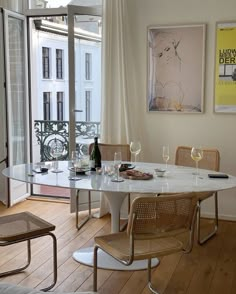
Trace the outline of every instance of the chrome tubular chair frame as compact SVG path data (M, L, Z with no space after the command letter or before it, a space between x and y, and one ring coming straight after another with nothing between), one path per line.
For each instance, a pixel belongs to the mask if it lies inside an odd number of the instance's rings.
M132 203L128 223L127 232L122 232L101 236L95 237L94 254L94 265L93 290L97 292L97 285L98 249L101 249L123 264L128 266L135 260L147 260L148 278L148 288L154 293L159 294L152 285L151 280L151 258L167 255L181 251L188 254L193 248L195 222L198 209L197 193L185 193L176 195L168 195L157 197L137 197ZM187 245L180 241L177 236L184 233L189 233L189 238Z
M79 220L79 196L80 190L77 190L76 195L76 206L75 210L76 222L76 227L79 231L93 216L91 212L91 193L92 192L88 191L88 209L89 213L87 217L85 217L80 223Z
M55 229L55 226L27 212L22 212L24 213L20 213L7 216L0 217L0 227L5 224L6 228L8 224L13 225L14 226L18 216L24 222L24 232L17 233L17 226L15 226L15 232L12 232L5 229L2 230L0 236L0 247L11 245L23 242L27 242L27 264L19 268L3 272L0 273L0 277L3 277L21 272L27 268L30 264L31 260L31 240L41 237L47 236L51 236L53 243L53 283L49 286L40 290L44 291L48 291L54 287L57 281L57 240L55 236L51 231ZM35 228L31 229L27 221L35 224ZM8 216L8 223L4 221Z
M199 207L197 219L197 240L200 245L202 245L206 242L216 234L218 229L218 196L217 192L206 192L200 194L198 201L199 203ZM207 235L201 238L201 203L206 199L213 196L214 198L214 215L215 213L214 222L214 227L212 231ZM220 152L216 149L211 149L203 148L203 159L199 163L199 168L207 169L215 171L219 171L220 165ZM186 146L178 146L176 150L175 163L176 165L189 166L193 167L194 163L191 157L191 151L192 147Z

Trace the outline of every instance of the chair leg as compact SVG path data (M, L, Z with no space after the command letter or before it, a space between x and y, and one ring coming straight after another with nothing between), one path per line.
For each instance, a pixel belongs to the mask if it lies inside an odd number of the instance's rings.
M199 201L198 221L197 224L197 234L198 242L201 246L202 245L215 235L218 229L218 197L217 192L214 193L215 211L215 217L214 222L215 220L214 229L210 234L209 234L201 239L201 234L200 230L201 222L200 223L201 216L200 211L201 205L201 201Z
M48 291L54 287L57 281L57 240L54 234L49 232L48 235L50 235L52 237L53 241L53 282L49 287L41 289L41 291L45 291L44 292Z
M125 228L126 230L128 223L128 219L127 222L126 220L124 224L120 226L120 232L125 231ZM129 192L127 196L128 200L127 198L128 202L128 216L130 212L130 194Z
M89 190L88 195L88 203L89 213L87 217L85 218L79 223L79 192L81 191L77 190L76 197L76 208L75 212L76 216L76 227L79 231L87 222L87 221L91 219L92 218L91 209L91 193Z
M98 264L97 260L98 256L97 255L98 248L96 245L94 248L94 254L93 261L94 265L93 268L94 266L93 279L93 291L96 292L97 292L97 262Z
M31 247L30 240L27 240L27 264L24 266L17 269L12 270L0 273L0 277L2 277L15 274L20 272L24 270L30 265L31 259ZM4 246L3 244L2 246Z
M153 288L151 281L151 259L148 259L148 286L151 292L155 294L160 294L156 291L157 290Z

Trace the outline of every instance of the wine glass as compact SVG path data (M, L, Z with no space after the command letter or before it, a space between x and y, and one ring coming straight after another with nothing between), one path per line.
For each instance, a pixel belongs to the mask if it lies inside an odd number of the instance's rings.
M137 155L141 152L141 143L138 141L131 141L130 146L130 151L132 155L133 153L134 158L134 162L136 162Z
M55 138L54 141L51 146L51 150L50 151L51 155L55 161L54 162L54 170L53 168L52 172L57 173L64 172L58 168L58 158L63 154L64 150L64 145L60 141Z
M76 172L78 168L81 168L81 162L79 156L79 152L77 151L72 151L71 156L71 161L74 172L74 176L68 178L71 180L78 180L80 179L77 175L76 177Z
M119 177L119 170L122 163L122 157L121 152L115 152L114 155L114 166L116 173L116 177L113 179L111 180L114 182L120 182L124 181L123 179Z
M203 157L203 149L202 151L201 147L192 147L191 152L191 158L195 161L196 165L196 172L193 174L198 175L199 175L198 168L198 163Z
M165 146L163 146L162 151L162 155L164 162L165 160L166 166L166 170L167 168L167 164L169 160L170 156L169 158L169 146L167 145Z

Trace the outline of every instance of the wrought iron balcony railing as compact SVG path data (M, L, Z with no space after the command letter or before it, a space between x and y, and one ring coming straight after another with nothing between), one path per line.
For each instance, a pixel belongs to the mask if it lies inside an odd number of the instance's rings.
M40 158L41 162L53 160L52 150L52 146L55 145L55 142L61 146L63 146L63 154L57 159L64 160L68 159L69 155L69 121L61 121L35 120L34 123L35 134L37 138L37 141L40 146ZM92 140L95 136L100 137L100 122L93 122L77 121L76 124L76 150L81 154L87 154L88 145L92 142Z

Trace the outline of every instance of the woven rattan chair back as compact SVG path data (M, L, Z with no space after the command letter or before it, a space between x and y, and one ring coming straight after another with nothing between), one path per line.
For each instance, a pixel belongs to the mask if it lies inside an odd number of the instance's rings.
M122 157L122 161L130 161L131 157L130 148L128 144L112 144L98 143L101 154L102 160L109 161L113 161L114 159L114 153L117 152L121 152ZM89 147L89 154L91 154L94 144L93 142Z
M158 197L144 197L136 198L132 204L131 209L130 216L128 224L127 233L130 234L134 234L134 238L140 239L159 238L163 236L173 235L173 232L178 233L190 230L193 216L196 205L197 200L194 193L183 195L174 195Z
M197 198L195 193L184 193L175 195L137 197L132 203L131 209L128 222L127 232L114 233L109 235L99 236L95 236L94 257L94 291L97 291L97 263L98 249L101 249L122 263L127 266L132 264L135 260L147 260L148 278L148 285L150 290L154 293L159 293L153 287L151 283L151 262L152 258L158 257L171 254L182 251L187 253L191 251L193 244L195 221L197 210ZM187 247L177 236L185 232L189 232L189 241Z
M215 235L218 229L218 197L217 192L204 192L199 194L199 207L198 214L197 231L198 243L203 244ZM200 226L201 212L201 202L210 197L214 195L214 207L215 211L214 226L213 230L208 234L201 238ZM220 154L218 150L213 148L214 149L209 149L203 148L203 158L199 162L199 168L211 170L215 171L219 171L220 167ZM195 167L195 163L191 157L191 151L192 147L186 146L180 146L176 148L175 164L178 165L191 167Z
M211 149L203 148L203 156L202 160L199 161L199 168L217 171L219 171L220 163L220 154L218 150L216 149ZM191 151L192 147L186 146L178 146L176 150L175 163L177 165L192 167L195 167L195 162L192 160L191 155Z

